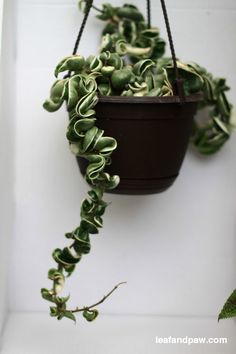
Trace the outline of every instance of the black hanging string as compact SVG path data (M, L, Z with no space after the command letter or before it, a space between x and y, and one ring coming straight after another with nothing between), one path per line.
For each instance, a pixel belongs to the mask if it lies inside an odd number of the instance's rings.
M166 27L167 31L170 48L173 61L174 68L176 80L179 76L178 71L176 60L175 48L174 47L171 31L169 21L167 12L164 0L159 0L161 1L162 9L164 17Z
M160 0L164 17L166 27L167 31L170 48L173 62L175 78L175 88L174 93L179 95L181 102L183 102L185 97L183 87L183 81L179 76L179 71L177 66L177 62L173 40L171 32L170 25L166 8L165 1L166 0Z
M74 48L72 54L73 55L75 55L77 52L80 41L86 24L91 8L93 4L93 0L87 0L86 3L85 12L83 20L77 37Z
M81 25L79 31L74 47L72 54L72 55L76 55L81 38L87 21L91 8L93 5L93 0L86 0L86 5L84 13L84 17ZM64 77L64 79L69 78L71 76L71 72L69 71Z
M147 0L147 18L148 28L151 28L151 7L150 0Z

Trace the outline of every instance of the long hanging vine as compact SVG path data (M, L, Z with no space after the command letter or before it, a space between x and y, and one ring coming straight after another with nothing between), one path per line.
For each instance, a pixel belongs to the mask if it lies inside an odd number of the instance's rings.
M160 38L159 29L149 27L140 11L133 5L125 5L121 7L113 7L109 4L104 4L102 10L95 8L99 13L98 18L106 22L103 34L99 55L91 56L86 59L80 55L74 54L63 59L57 66L55 70L56 80L50 91L50 98L46 100L43 106L47 111L52 112L57 111L65 102L69 116L69 122L66 135L71 151L77 156L85 158L88 162L85 177L91 188L81 206L81 219L78 227L65 235L70 241L70 245L62 249L56 248L53 253L53 258L56 263L56 267L49 270L48 277L52 282L52 289L41 289L42 297L53 304L50 308L51 316L61 319L66 317L75 321L75 313L81 312L88 321L94 320L98 314L96 307L115 291L120 284L116 286L98 302L90 306L72 309L68 308L69 296L59 296L63 289L66 277L71 275L84 254L90 253L90 235L98 233L103 224L102 218L108 204L103 199L104 191L115 188L119 182L119 176L110 176L106 171L106 166L111 163L112 153L116 148L117 144L114 138L104 136L104 131L96 126L96 105L100 96L172 96L174 92L173 87L174 70L171 58L163 58L165 50L165 41ZM194 63L184 64L178 60L177 65L184 80L184 90L186 95L202 91L205 96L200 108L211 107L209 120L201 126L196 120L192 141L201 153L208 154L216 152L228 139L232 130L232 107L228 102L225 93L228 89L224 79L215 79L206 70ZM85 5L85 13L88 17L88 6L92 7L92 0L80 1L80 6ZM64 78L58 79L59 73L70 72Z
M56 81L51 90L51 98L44 103L44 108L51 112L56 110L66 101L70 119L67 134L71 149L74 153L87 159L89 163L86 172L86 179L92 188L88 193L88 198L83 201L81 207L81 221L79 226L73 231L66 234L66 237L72 241L70 246L63 249L56 249L53 253L53 258L57 264L57 268L50 269L48 275L53 282L52 290L42 289L42 297L56 304L50 308L52 316L56 316L59 319L66 317L75 320L74 313L82 309L68 310L66 306L69 297L59 297L58 295L63 288L65 280L65 274L69 275L74 271L76 264L80 261L83 254L89 253L90 249L90 234L97 234L102 226L102 217L108 204L102 199L104 190L115 188L119 182L119 176L111 176L104 171L107 164L109 164L112 152L116 147L116 141L112 138L103 136L104 132L95 125L96 120L94 108L98 100L97 93L97 84L95 78L98 73L91 71L91 75L84 75L82 72L87 64L82 56L78 56L71 58L67 58L60 62L55 71L55 77L60 72L67 70L72 70L77 73L73 77ZM82 308L84 317L90 321L96 318L98 311L89 307Z

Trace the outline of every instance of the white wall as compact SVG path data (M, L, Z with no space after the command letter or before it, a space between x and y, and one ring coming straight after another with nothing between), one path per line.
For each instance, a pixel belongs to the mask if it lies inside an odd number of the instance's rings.
M14 166L14 118L15 96L15 73L14 50L14 2L10 0L4 2L4 7L0 9L0 42L2 45L0 51L0 132L0 290L0 333L8 306L6 294L7 294L7 277L9 258L10 253L9 242L11 238L14 216L13 197L13 188L14 182L13 178ZM3 30L2 35L2 44L1 41L1 30ZM3 4L1 1L0 8ZM3 13L3 19L1 16Z
M236 213L236 162L235 158L236 140L234 135L221 152L211 157L200 157L189 150L180 175L174 186L164 194L137 197L107 195L106 199L113 202L105 216L104 227L99 236L92 236L92 252L82 260L75 275L68 281L72 298L82 304L96 300L119 281L127 280L128 284L118 291L103 307L103 312L130 313L150 313L168 315L209 315L216 316L229 292L235 287L236 241L235 217ZM78 223L81 198L85 196L87 188L80 175L74 158L69 152L64 134L67 121L66 111L62 111L51 115L40 107L53 81L53 68L62 57L71 53L77 31L82 17L77 11L74 0L18 0L17 65L16 174L16 218L14 244L11 255L12 259L10 293L11 309L21 311L47 311L47 305L39 296L40 286L47 286L46 273L51 263L51 251L66 244L64 232L72 230ZM226 76L232 88L231 97L236 105L235 59L236 51L235 42L236 4L233 0L221 1L178 1L169 0L168 4L177 53L184 60L195 60L219 75ZM98 41L96 37L103 25L91 15L79 52L87 55L96 51ZM153 22L162 28L162 34L166 36L159 4L153 7ZM144 1L129 1L138 4L145 10Z
M2 39L2 35L3 19L3 0L0 0L0 57L1 55L1 51Z

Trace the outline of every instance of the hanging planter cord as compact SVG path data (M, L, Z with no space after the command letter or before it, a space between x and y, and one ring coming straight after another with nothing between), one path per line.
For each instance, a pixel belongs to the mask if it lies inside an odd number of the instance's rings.
M72 54L72 55L76 55L81 38L87 21L91 8L93 4L93 0L87 0L86 3L85 11L84 13L84 17L78 34L74 47Z
M148 0L146 1L147 7L147 19L148 27L150 30L151 26L151 7L150 0Z
M84 13L84 17L78 33L77 37L72 54L72 55L76 55L78 48L83 32L85 28L86 23L91 9L93 7L97 10L99 10L93 6L93 1L94 0L87 0L86 3L86 5ZM71 76L71 72L70 71L63 77L66 78L67 78Z
M170 45L171 54L173 62L175 77L175 82L174 93L178 95L180 98L181 103L183 103L185 100L185 96L183 88L183 81L184 81L179 75L179 71L177 66L177 62L174 45L171 30L170 25L166 8L165 2L164 0L160 0L164 17L165 24L168 36L169 45ZM150 0L146 0L148 1Z

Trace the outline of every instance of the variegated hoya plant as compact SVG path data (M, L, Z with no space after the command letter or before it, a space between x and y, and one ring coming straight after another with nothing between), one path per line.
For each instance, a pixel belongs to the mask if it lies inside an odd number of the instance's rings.
M91 188L81 206L81 219L78 227L71 232L64 234L71 244L62 249L54 249L53 256L56 266L48 271L48 278L53 282L50 289L41 289L42 297L52 303L50 314L58 319L65 317L75 321L75 314L81 312L88 321L94 320L98 314L96 307L112 294L119 284L98 302L92 305L73 309L68 308L69 296L61 296L66 277L71 275L84 254L90 253L90 235L98 233L103 224L102 218L108 204L103 199L104 191L115 188L119 182L119 176L110 176L106 171L106 166L110 164L112 153L117 148L117 143L114 138L104 136L104 131L98 128L96 124L96 105L100 96L169 96L173 95L173 67L171 58L163 57L165 50L165 42L160 36L159 29L155 27L149 28L142 14L136 6L126 4L120 7L114 7L109 4L104 4L96 17L105 22L99 54L90 56L86 58L79 54L66 57L56 66L55 73L56 80L51 88L50 96L43 105L46 110L50 112L57 111L65 102L69 117L69 122L66 135L71 151L77 156L85 158L88 162L85 178ZM202 91L204 95L204 99L199 106L199 110L208 108L208 119L203 122L195 121L191 142L201 154L212 154L219 150L229 138L232 131L232 105L228 102L225 93L228 89L224 78L215 78L206 70L195 63L184 63L177 61L181 76L184 80L184 90L186 95ZM58 78L59 74L69 72L64 78ZM86 1L81 0L80 6L86 5Z

